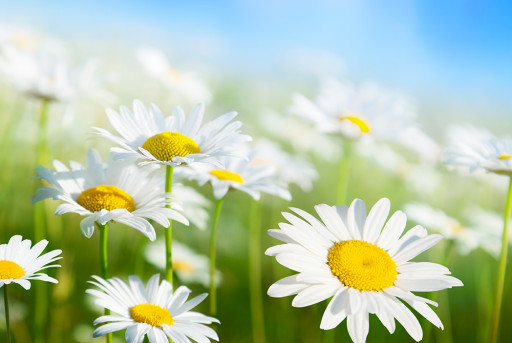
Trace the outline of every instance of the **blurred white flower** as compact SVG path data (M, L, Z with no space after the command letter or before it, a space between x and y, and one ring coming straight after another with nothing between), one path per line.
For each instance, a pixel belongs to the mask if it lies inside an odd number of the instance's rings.
M198 254L188 247L173 240L172 245L172 262L173 270L176 274L182 283L186 284L193 283L197 283L202 285L207 288L209 287L209 258L203 255ZM144 255L146 260L161 270L165 270L165 243L162 239L146 245ZM220 282L222 277L219 271L215 272L217 286Z
M481 233L469 227L467 227L462 224L456 219L447 215L442 211L431 207L425 204L412 203L404 205L404 211L410 219L427 228L439 232L448 239L454 241L460 254L466 255L480 246L481 240L483 238Z
M119 113L111 109L106 110L109 121L120 136L117 136L102 128L93 128L98 135L108 139L121 146L120 148L115 147L111 149L117 159L127 158L144 160L139 165L154 164L160 164L172 166L187 165L197 162L208 163L220 166L218 157L236 154L236 148L241 143L251 140L249 136L240 133L241 122L231 120L237 116L237 112L230 112L202 125L204 114L204 104L200 104L194 107L187 120L184 112L180 107L176 107L171 117L165 118L158 107L152 103L148 108L140 101L134 99L133 106L133 112L126 107L122 106Z
M175 208L177 204L171 201L172 194L164 193L162 179L156 175L149 175L153 168L140 168L124 161L115 161L111 158L107 164L103 163L97 151L91 149L88 154L86 167L76 162L69 162L70 168L58 161L54 160L53 165L56 171L40 166L36 170L38 176L47 181L52 187L40 188L33 198L33 203L48 198L65 202L58 206L55 212L56 215L73 212L86 217L80 222L80 227L84 235L89 238L93 235L95 222L103 225L112 220L124 224L140 231L151 240L155 240L156 234L153 226L147 219L153 220L165 227L169 227L169 220L176 220L188 225L188 221L178 210L164 207L168 204Z
M468 226L481 233L481 238L479 242L482 248L495 258L498 259L501 249L501 245L504 223L502 215L494 212L487 211L475 206L469 208L465 211L464 215L468 223ZM512 243L512 232L509 231L508 241Z
M454 127L449 133L449 142L451 143L446 152L445 157L445 163L450 167L460 166L469 168L470 173L482 169L497 174L512 176L512 139L507 137L503 138L499 138L495 137L487 131L478 129L471 127Z
M348 83L342 83L334 79L325 79L314 102L300 94L294 94L293 103L289 111L311 121L320 132L336 133L348 138L375 137L392 140L400 141L403 134L407 134L413 124L415 113L409 101L403 95L382 89L371 83L367 83L357 87Z
M172 67L166 55L162 52L154 48L144 47L137 50L137 58L145 70L150 76L159 81L170 91L170 96L180 95L184 101L190 104L195 104L199 102L210 103L212 95L206 84L196 73L189 71L184 71L178 70Z
M209 209L212 203L205 197L193 188L181 185L182 184L173 184L172 189L172 193L174 197L181 205L183 209L182 212L184 215L190 222L201 230L205 230L207 227L209 219L209 213L207 209Z
M224 167L220 168L214 167L210 165L200 164L191 165L191 168L180 168L175 171L176 175L180 177L184 177L190 180L196 180L200 186L208 182L212 185L214 197L219 200L224 197L230 188L242 191L248 194L256 200L260 200L260 193L262 192L277 196L287 200L291 200L291 195L284 183L276 178L275 172L273 167L267 165L257 166L253 164L254 155L250 155L248 159L237 157L224 156L219 159Z
M254 157L252 160L253 165L268 165L273 167L277 179L287 184L296 184L304 191L311 191L313 187L313 183L318 177L318 173L311 163L297 156L292 155L284 151L276 143L263 139L259 139L254 145Z
M341 145L334 137L328 136L320 133L308 122L295 116L285 115L273 110L268 109L261 112L260 122L264 129L276 139L285 144L289 144L298 154L310 153L324 160L338 159L342 152Z

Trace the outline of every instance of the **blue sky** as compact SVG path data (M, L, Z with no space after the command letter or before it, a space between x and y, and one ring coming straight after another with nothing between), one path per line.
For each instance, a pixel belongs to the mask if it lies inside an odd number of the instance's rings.
M80 36L98 40L120 39L130 43L166 46L175 55L189 56L198 55L208 62L241 70L270 73L283 68L284 58L310 51L339 59L343 75L357 80L374 79L386 85L407 91L413 94L448 101L470 101L483 108L495 106L510 107L512 86L512 43L512 22L509 18L512 5L505 1L444 1L434 0L414 1L410 0L382 1L335 0L301 1L278 0L220 1L98 1L33 1L19 0L2 4L0 18L36 23L54 33Z

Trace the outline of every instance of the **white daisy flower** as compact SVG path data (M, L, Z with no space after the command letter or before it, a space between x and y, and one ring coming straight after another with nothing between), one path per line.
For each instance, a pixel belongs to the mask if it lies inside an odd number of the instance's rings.
M95 128L96 132L101 136L119 144L122 148L111 148L117 158L124 158L143 159L140 165L154 163L172 166L187 165L196 162L202 162L218 165L218 157L232 154L237 145L252 138L248 136L240 134L241 121L229 122L238 114L234 112L229 112L206 124L201 127L204 114L204 104L199 104L192 111L187 121L184 112L180 107L175 108L171 117L164 118L160 110L156 105L152 104L147 109L140 101L135 100L133 104L133 112L123 106L118 113L111 109L106 110L109 121L114 128L122 137L114 135L108 131L100 128Z
M63 251L59 250L54 250L40 255L48 244L48 240L41 240L31 248L31 241L27 239L23 241L21 235L15 235L10 238L8 244L0 244L0 287L7 284L16 283L28 290L31 286L30 280L40 280L55 283L59 281L43 273L39 273L42 270L53 267L60 267L60 265L48 265L62 257L56 257Z
M177 202L181 204L182 208L182 212L186 218L190 221L190 223L201 230L205 230L207 227L209 219L209 212L208 210L211 206L211 202L200 193L191 187L184 186L180 184L172 184L172 192Z
M277 144L267 140L259 140L255 145L254 152L255 156L252 161L254 165L268 165L272 167L277 178L286 184L295 183L304 191L311 191L313 187L313 182L318 178L318 174L311 163L297 156L294 156L281 149Z
M311 121L320 132L336 133L348 138L360 138L364 136L373 136L387 139L400 140L400 134L407 132L410 128L415 115L411 105L402 95L383 90L374 85L369 83L356 87L348 83L342 83L334 79L325 79L314 102L300 94L294 94L293 103L289 111Z
M176 220L188 225L188 220L176 210L164 207L171 202L171 194L164 193L162 181L158 175L149 175L153 168L141 168L123 161L115 161L111 158L107 164L103 163L97 151L92 149L88 152L86 168L77 162L70 161L69 168L59 161L53 160L53 166L56 171L40 166L36 170L38 176L47 181L53 188L40 188L33 198L33 203L48 198L65 202L58 206L55 212L56 215L73 212L86 217L80 222L80 227L84 235L89 238L93 234L95 221L103 225L112 220L134 228L140 231L152 241L156 238L155 230L148 219L153 220L165 227L169 227L169 220ZM176 203L172 202L173 207L177 207Z
M504 223L502 214L497 213L485 210L475 206L473 206L464 211L464 216L467 220L469 227L480 233L479 243L483 250L484 250L495 258L498 258L501 250L501 245ZM508 239L511 244L512 242L512 232L508 231Z
M422 339L422 330L419 321L402 301L406 303L435 325L442 328L442 322L427 304L438 305L432 301L415 295L411 291L428 292L462 285L461 281L448 275L450 271L443 266L431 262L407 262L443 239L441 235L428 235L424 227L416 226L400 237L406 225L406 215L400 211L395 212L385 224L390 208L390 200L383 198L372 207L367 217L365 203L357 198L350 206L330 206L323 204L314 207L322 221L304 211L294 208L290 209L301 217L286 213L282 213L290 223L279 223L280 230L269 230L270 235L287 243L269 248L265 254L276 257L277 262L299 273L277 281L269 288L268 294L273 297L282 297L297 294L292 303L295 307L308 306L332 297L323 315L320 328L326 330L334 328L346 318L348 331L354 343L365 342L369 329L369 313L375 314L391 334L395 331L395 318L417 342Z
M200 284L205 287L209 287L209 258L206 256L198 254L188 247L173 240L172 245L172 264L173 270L181 281L183 284L196 283ZM155 242L147 245L144 254L146 260L161 270L165 270L165 241L159 240ZM221 277L220 271L216 270L215 274L217 286L220 283Z
M454 240L457 246L458 251L463 255L466 255L479 246L483 237L481 233L469 227L467 227L462 224L456 219L445 214L443 211L435 209L425 204L415 204L411 203L404 206L404 212L414 221L433 230L437 231L450 240Z
M215 199L220 199L224 197L230 188L242 191L248 194L256 200L260 200L260 193L262 192L277 196L287 200L291 200L291 195L285 184L275 178L275 172L273 167L266 165L256 167L253 163L254 154L247 159L236 157L221 157L219 160L224 167L219 168L208 165L202 164L193 165L189 168L181 168L176 171L177 175L192 180L196 180L200 186L210 181L212 186Z
M498 138L493 136L489 132L469 127L457 127L452 129L453 135L451 139L451 143L445 154L445 163L450 167L462 166L463 167L468 167L470 172L481 170L493 173L512 176L512 138ZM455 137L459 137L458 141Z
M101 290L89 289L85 291L95 297L95 304L110 310L113 314L99 317L94 321L94 325L109 322L94 330L93 337L98 337L110 333L126 329L125 338L128 343L142 343L146 335L151 343L166 343L170 340L177 343L189 343L193 341L209 343L211 339L218 341L218 337L215 331L203 324L220 323L217 319L190 310L206 299L207 293L186 301L191 292L187 287L181 286L173 293L172 285L164 279L159 285L159 274L154 274L145 286L137 276L129 276L129 285L116 277L106 280L93 275L94 281L89 281Z
M147 73L153 78L161 82L169 91L170 96L175 96L177 93L181 99L190 104L195 104L199 102L209 103L212 98L212 94L204 81L196 73L189 71L178 70L172 67L166 55L162 52L154 48L144 47L137 50L137 58Z

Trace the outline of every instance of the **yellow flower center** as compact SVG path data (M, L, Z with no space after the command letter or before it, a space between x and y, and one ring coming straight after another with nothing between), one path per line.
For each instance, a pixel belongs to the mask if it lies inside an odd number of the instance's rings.
M337 243L329 250L328 259L328 264L331 269L332 274L336 276L345 286L354 288L360 291L380 291L393 285L397 277L396 265L388 253L381 248L374 244L357 240L350 240Z
M499 156L498 159L503 160L509 159L512 158L512 154L503 154Z
M181 260L173 260L172 266L175 271L190 275L193 274L194 268L190 264L185 261Z
M215 170L210 171L210 174L216 177L221 180L227 180L236 182L241 184L244 182L242 178L239 174L230 172L226 170L215 169Z
M0 279L19 279L25 275L25 272L23 268L16 263L11 261L5 260L0 260Z
M159 326L164 324L168 325L172 325L174 321L169 311L168 310L157 305L149 304L138 304L130 309L130 315L134 321L141 323L145 323L154 326Z
M178 156L183 157L192 154L199 153L200 151L199 147L195 141L184 135L178 132L171 132L167 131L153 136L147 139L141 147L150 152L154 157L161 161L172 161L172 157Z
M362 133L370 133L370 128L367 122L360 117L359 116L349 115L343 115L338 117L339 120L347 120L358 127Z
M77 199L77 203L92 212L97 212L103 209L110 211L116 209L126 209L132 213L135 209L135 203L129 194L114 186L101 185L86 190L81 193Z
M449 224L449 227L454 231L452 232L456 235L458 235L462 233L464 228L460 223L453 221L452 220Z

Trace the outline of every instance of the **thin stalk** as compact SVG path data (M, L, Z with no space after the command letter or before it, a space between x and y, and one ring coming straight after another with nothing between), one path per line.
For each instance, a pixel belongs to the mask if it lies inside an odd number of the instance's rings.
M103 279L108 279L108 263L107 252L108 230L108 223L104 224L105 225L98 224L100 233L100 257L101 271L101 275ZM107 343L112 343L112 333L106 334ZM111 310L105 309L104 314L109 315Z
M216 259L216 233L221 210L223 202L223 198L216 200L216 203L210 238L210 313L212 316L216 314L217 309L216 302L216 285L215 281Z
M35 286L34 328L34 343L43 343L43 330L46 325L48 302L47 300L48 290L46 283L40 283ZM49 99L43 99L41 105L38 130L36 153L37 151L36 162L37 166L47 163L48 159L48 150L47 133L48 119ZM36 242L47 238L47 218L45 202L42 201L34 204L34 238ZM37 184L41 184L38 180Z
M509 185L508 193L505 207L504 220L504 225L502 237L502 245L500 258L498 268L496 291L496 297L495 299L491 325L489 343L495 343L497 340L500 317L503 294L508 250L508 230L510 218L512 211L512 176Z
M343 152L344 152L342 160L340 161L337 185L336 201L336 205L344 205L346 201L350 169L351 162L353 153L352 142L349 140L345 140L343 146Z
M261 217L262 207L260 201L252 201L249 218L249 277L250 297L253 339L253 343L266 343L265 334L264 317L262 291L262 287L261 283L262 277L262 271L260 254L262 249L261 246Z
M165 237L166 259L166 280L173 285L173 277L172 254L172 222L170 219L168 228L164 228L165 232ZM165 189L165 193L170 193L172 190L173 170L173 166L166 165ZM168 208L172 207L171 206L170 202L165 206Z
M7 291L8 285L5 284L3 288L4 288L4 299L5 311L6 325L7 343L10 343L11 341L10 327L9 314L8 294L8 289Z

